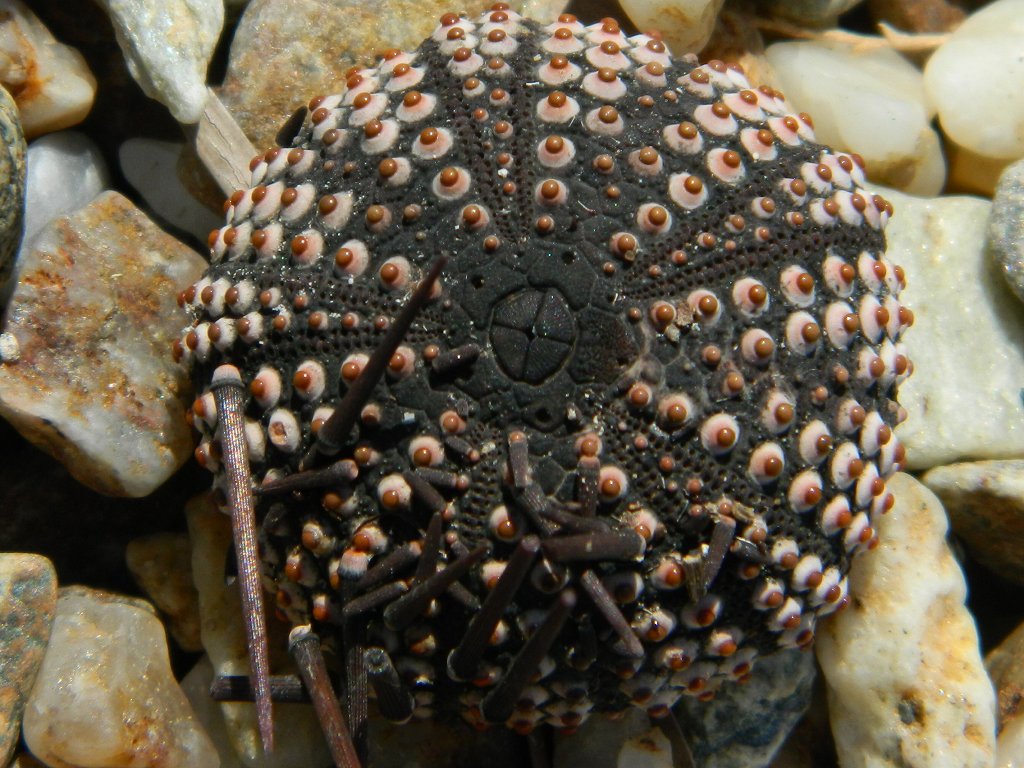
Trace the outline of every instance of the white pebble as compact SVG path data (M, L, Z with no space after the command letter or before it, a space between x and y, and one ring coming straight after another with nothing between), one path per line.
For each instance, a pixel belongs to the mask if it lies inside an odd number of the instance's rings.
M117 39L132 75L146 94L164 104L179 122L191 124L199 120L207 98L206 73L210 57L220 35L224 17L224 4L219 0L96 0L110 16Z
M888 190L880 190L897 212L887 225L888 259L905 270L908 285L899 297L915 314L914 324L901 336L915 371L899 388L899 401L909 415L896 434L906 447L909 468L920 469L968 459L1024 458L1024 423L1021 419L1020 389L1024 376L1024 351L1019 342L1024 308L992 267L984 246L991 202L969 197L916 198Z
M888 481L897 503L889 513L874 520L881 542L877 549L857 555L850 573L850 591L857 597L846 610L819 625L816 649L829 690L830 717L840 763L846 768L913 766L956 766L960 768L991 768L995 746L995 696L982 662L976 627L965 605L966 585L961 571L946 542L947 520L941 504L934 494L909 475L898 473Z
M25 712L22 732L33 755L50 765L170 768L187 765L196 768L217 768L219 762L215 749L198 722L171 670L164 628L154 612L139 606L139 602L85 588L62 589L49 643Z
M942 129L954 142L984 157L1009 159L1024 157L1024 58L1021 54L1021 40L1024 35L1024 0L998 0L968 17L941 47L932 54L925 69L924 79L929 98L937 108Z
M91 108L96 89L96 81L81 54L75 49L58 42L34 13L21 0L0 0L0 12L4 17L0 39L0 84L13 94L18 94L15 100L19 108L24 134L28 138L75 125L83 120Z
M766 49L766 56L775 73L775 83L786 95L787 101L794 110L808 113L813 117L817 140L838 150L857 152L864 157L873 180L918 195L935 195L941 190L945 177L945 166L937 135L929 124L934 112L925 96L922 76L919 70L891 49L859 50L841 43L788 42L775 44Z

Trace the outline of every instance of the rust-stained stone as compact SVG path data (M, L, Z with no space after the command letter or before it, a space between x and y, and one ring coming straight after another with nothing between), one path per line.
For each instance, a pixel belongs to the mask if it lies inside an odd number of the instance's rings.
M440 16L454 8L472 16L490 6L494 0L470 0L455 6L448 0L395 0L384 5L355 0L251 0L234 33L227 76L218 94L258 150L272 146L279 127L294 111L318 93L338 93L344 89L344 72L354 64L368 65L384 51L393 48L412 50L434 29ZM514 0L512 7L539 21L553 20L565 5L565 0Z
M4 330L16 338L21 355L0 365L0 413L31 441L59 459L80 482L105 494L129 496L145 496L170 476L188 457L193 443L183 416L188 388L185 372L171 360L170 343L187 321L175 303L178 290L198 278L205 262L190 249L160 230L126 198L114 192L104 192L72 216L57 218L40 233L18 267L18 284L6 311Z
M1001 644L989 652L985 659L985 665L997 693L999 728L1003 729L1012 720L1024 717L1024 623L1015 629Z
M10 553L0 555L0 765L6 765L18 743L23 712L46 648L56 608L57 592L56 574L52 564L47 558L33 554Z
M0 286L5 283L12 269L14 258L23 234L26 167L25 159L26 146L16 104L4 88L0 86Z
M74 125L83 120L91 108L96 89L96 80L81 54L75 49L59 43L36 15L21 0L3 0L0 4L0 84L10 92L18 106L25 135L30 138Z

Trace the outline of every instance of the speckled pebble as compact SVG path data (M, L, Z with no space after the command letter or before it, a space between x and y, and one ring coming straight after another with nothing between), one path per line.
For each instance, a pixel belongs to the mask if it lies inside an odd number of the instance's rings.
M829 690L829 708L840 764L847 768L991 768L995 749L995 697L982 663L974 620L965 607L966 587L963 575L946 542L947 522L941 503L925 486L902 472L888 482L897 504L877 521L880 546L857 557L851 571L851 592L859 597L846 610L823 624L816 649Z
M1018 297L1024 300L1024 160L1020 160L1006 168L1000 177L993 201L988 230L989 245L991 254L1002 271L1011 288Z
M56 573L51 562L41 555L11 553L0 555L0 765L6 765L18 742L23 711L45 651L56 607L57 593Z
M314 93L334 93L345 80L344 70L390 48L411 49L432 31L439 17L452 9L451 0L392 0L385 5L370 4L360 0L253 0L247 6L233 36L227 73L219 95L256 147L270 147L283 122ZM534 0L511 3L515 8L526 6L532 17L543 21L553 19L565 4L563 0ZM471 0L461 4L458 10L474 14L491 5L491 0ZM309 18L317 18L318 24L308 24ZM276 55L268 57L266 51L273 50ZM296 88L296 79L301 80L301 89Z
M26 146L16 104L4 88L0 87L0 287L6 282L13 267L14 257L21 241L23 231L25 202Z
M936 105L942 129L952 140L970 150L985 157L1014 159L1024 156L1024 61L1021 55L1021 39L1024 34L1024 0L998 0L971 15L929 59L923 75L929 99ZM982 73L998 73L998 76L986 76Z
M77 131L59 131L36 139L29 145L27 153L26 202L24 234L20 255L26 253L37 234L55 218L71 214L87 204L101 192L110 186L110 176L99 147L87 136Z
M623 11L639 30L658 29L671 49L678 54L700 51L708 42L724 0L621 0L620 4Z
M120 46L125 56L130 72L145 93L163 103L180 123L192 124L199 120L206 100L206 73L210 58L221 32L224 19L224 3L220 0L96 0L110 16Z
M91 107L96 89L96 81L82 55L75 49L58 42L35 14L21 0L0 0L0 15L4 16L0 29L0 84L12 94L19 107L24 134L29 138L75 125L85 118Z
M916 195L931 196L939 193L945 179L945 165L938 135L930 125L934 113L925 96L921 71L892 49L859 50L847 44L802 41L777 43L768 47L765 55L774 72L774 84L782 90L794 108L812 114L818 139L845 151L856 151L865 159L871 180Z
M102 766L106 768L180 768L217 768L219 762L215 750L198 723L171 670L164 629L153 611L95 589L75 588L60 591L50 642L25 712L23 734L31 752L51 766Z
M202 649L199 627L198 597L192 581L191 560L191 547L187 534L159 533L131 540L128 544L125 553L126 563L136 582L165 616L169 631L180 647L187 651L198 651Z
M910 278L905 293L907 304L914 313L914 324L905 337L909 358L914 361L915 371L900 391L900 402L910 415L896 432L906 446L908 466L916 470L969 459L1024 458L1024 406L1019 395L1024 376L1024 311L992 264L983 247L991 203L971 197L918 198L886 191L898 213L887 227L891 260L903 265Z
M161 484L191 454L192 442L183 416L187 379L167 354L171 340L185 320L174 302L178 287L200 274L205 262L195 253L157 228L123 196L108 191L71 216L54 220L35 240L29 254L18 262L18 285L6 310L4 329L16 338L21 356L0 366L0 413L26 437L60 459L78 480L97 490L113 495L144 496Z

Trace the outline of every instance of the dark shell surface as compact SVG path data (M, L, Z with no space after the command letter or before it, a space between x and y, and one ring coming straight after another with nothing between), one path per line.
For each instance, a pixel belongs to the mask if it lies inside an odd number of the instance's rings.
M892 208L866 191L859 159L815 144L809 117L793 114L777 91L751 87L737 67L671 56L649 35L627 36L611 21L585 26L569 16L543 27L500 6L472 22L450 14L415 53L388 53L376 68L353 71L339 94L315 98L289 144L254 159L252 186L228 200L225 226L211 234L212 267L182 298L196 316L174 353L192 368L200 395L193 409L201 463L219 473L216 408L209 387L215 367L235 365L249 390L245 424L256 489L332 464L338 473L329 485L256 496L265 584L281 613L342 650L351 641L386 650L415 699L415 716L456 715L475 723L500 720L524 732L542 722L571 729L594 712L616 713L635 705L657 714L685 695L708 697L729 680L744 680L760 655L811 644L816 619L845 605L850 558L875 540L870 520L892 505L883 480L904 462L893 428L901 417L893 393L910 368L899 339L913 317L898 301L903 272L886 259L883 228ZM308 459L317 433L361 372L434 260L447 257L443 272L336 454ZM469 643L469 627L516 551L528 567L480 642ZM446 590L410 614L395 602L460 557L469 565Z

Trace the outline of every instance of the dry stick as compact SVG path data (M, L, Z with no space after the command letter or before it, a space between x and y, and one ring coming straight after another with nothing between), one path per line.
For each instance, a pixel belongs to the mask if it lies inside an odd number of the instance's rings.
M673 768L696 768L696 763L689 745L688 740L676 716L670 708L666 716L654 720L669 741L671 746Z
M289 649L296 662L300 674L311 698L333 759L338 768L361 768L362 764L358 756L337 698L334 692L322 653L319 638L312 631L309 625L294 627L289 636Z
M432 264L387 332L384 338L371 355L359 376L351 385L335 410L318 431L316 441L302 461L302 466L309 466L319 450L329 455L336 452L349 434L361 410L371 395L393 354L407 333L416 316L428 299L447 261L446 257L440 256Z
M214 371L211 384L215 399L221 432L221 442L238 568L250 665L254 683L258 724L264 751L269 754L273 751L273 731L267 638L256 533L255 512L243 418L246 397L239 370L233 366L223 364Z
M236 189L245 189L250 186L251 174L249 167L250 159L258 153L213 90L208 88L204 110L195 132L194 141L198 157L226 197L230 196Z

